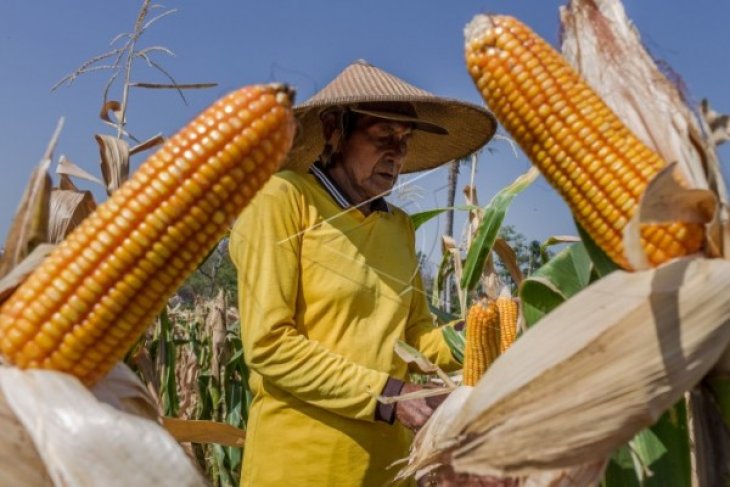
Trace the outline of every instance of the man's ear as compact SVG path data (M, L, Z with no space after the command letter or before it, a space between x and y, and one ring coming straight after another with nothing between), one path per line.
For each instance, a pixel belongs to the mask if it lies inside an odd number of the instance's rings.
M330 146L331 149L335 149L338 147L342 134L341 112L332 110L321 115L323 137L326 145Z

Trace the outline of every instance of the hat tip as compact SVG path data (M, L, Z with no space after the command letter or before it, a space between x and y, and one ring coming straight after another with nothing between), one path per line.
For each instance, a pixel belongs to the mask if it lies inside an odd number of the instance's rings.
M373 65L364 59L362 58L358 58L353 64L366 66L368 67L372 67Z

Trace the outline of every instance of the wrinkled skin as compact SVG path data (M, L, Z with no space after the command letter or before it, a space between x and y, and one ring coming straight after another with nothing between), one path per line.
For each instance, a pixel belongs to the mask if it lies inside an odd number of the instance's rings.
M396 419L405 426L411 430L416 431L422 427L430 417L434 411L446 398L447 394L442 395L408 400L396 402L395 413ZM424 389L424 387L410 383L406 383L401 391L401 395L419 391Z
M408 148L408 142L412 135L411 124L378 118L367 115L360 115L356 118L354 130L344 138L341 129L334 121L323 120L324 133L325 139L335 144L337 148L332 160L332 164L328 169L329 174L352 202L360 208L366 215L370 213L369 205L363 203L388 194L395 184L405 161Z

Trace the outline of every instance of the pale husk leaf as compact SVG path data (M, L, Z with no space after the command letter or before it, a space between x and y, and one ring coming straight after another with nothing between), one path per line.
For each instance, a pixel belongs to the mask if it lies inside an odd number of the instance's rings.
M0 391L0 431L2 431L2 439L0 443L0 472L2 472L2 485L33 487L44 487L54 485L46 471L44 464L24 426L18 420L15 414L7 404L4 394Z
M649 183L642 197L638 208L624 229L625 254L633 269L638 270L647 269L651 267L641 242L641 225L647 223L661 223L684 222L708 224L716 218L715 214L718 207L718 201L714 193L707 189L688 188L679 183L678 166L676 162L672 162L662 169Z
M48 225L48 237L50 242L55 243L59 243L64 240L69 233L89 215L96 209L96 204L90 191L85 191L61 189L55 189L51 191L50 208L50 215Z
M112 136L96 134L95 137L100 149L101 169L103 177L107 190L109 196L127 180L129 173L129 145L125 140L119 139Z
M707 224L713 219L717 204L717 199L711 190L687 188L679 184L676 172L678 163L674 162L669 164L650 181L643 196L639 210L641 223L686 222Z
M104 186L103 182L95 176L89 173L68 159L65 155L61 155L55 171L57 175L69 176L82 179Z
M45 158L33 172L24 192L5 241L4 252L0 260L0 277L4 276L23 260L37 245L48 242L48 235L47 231L52 183L48 170L50 166L51 160Z
M506 240L500 237L495 240L493 247L493 250L498 256L510 275L516 286L519 287L524 279L524 276L517 261L517 257L515 252Z
M557 469L595 462L629 440L637 431L650 425L686 391L699 381L718 359L730 341L730 262L718 259L693 258L677 260L657 269L632 273L617 271L588 287L546 316L493 364L474 389L447 435L430 440L432 448L424 451L414 450L408 470L412 473L438 463L449 463L455 471L483 475L527 475L547 469Z
M453 424L458 416L472 389L471 386L462 385L453 390L440 406L435 410L430 420L419 431L415 437L412 446L412 451L410 463L420 463L420 458L412 456L432 451L439 446L433 442L441 438L448 437L449 433L453 431ZM431 470L440 466L439 462L427 465L425 469L416 473L416 478L419 478ZM413 472L405 471L400 473L398 478L405 478Z
M205 485L205 482L177 442L156 422L120 411L99 401L73 376L52 371L40 370L25 371L3 366L0 370L0 394L4 394L9 406L30 435L50 477L56 485L81 486L127 486L131 485L196 486Z
M161 419L162 410L158 400L150 392L132 370L125 364L120 362L100 381L91 389L92 394L99 400L121 411L143 417L159 423Z

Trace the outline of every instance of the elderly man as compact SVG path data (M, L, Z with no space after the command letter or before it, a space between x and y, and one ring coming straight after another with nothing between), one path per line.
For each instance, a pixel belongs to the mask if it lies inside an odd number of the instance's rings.
M408 367L393 351L398 340L405 340L447 371L458 368L440 330L433 325L419 274L413 226L407 214L385 200L400 174L432 168L475 151L490 139L495 129L494 117L481 107L434 96L362 61L352 64L311 99L294 110L300 127L284 170L273 177L236 222L231 235L231 256L238 269L242 338L253 393L243 465L242 486L384 486L396 473L389 465L407 455L413 432L427 420L434 409L423 399L399 402L394 406L377 403L377 395L392 396L420 389L407 381Z

